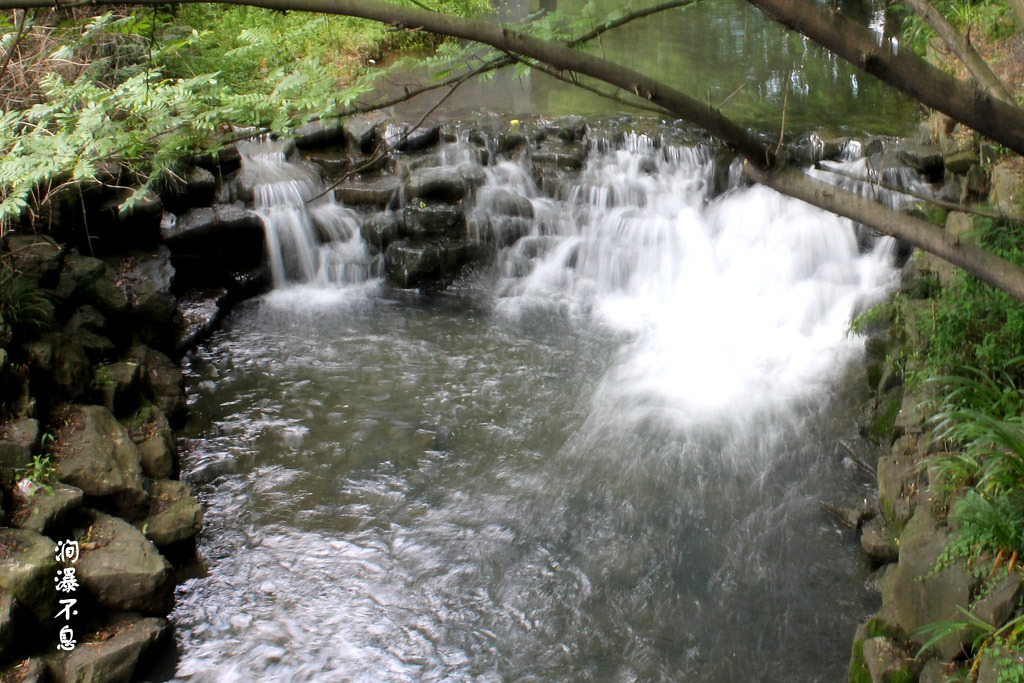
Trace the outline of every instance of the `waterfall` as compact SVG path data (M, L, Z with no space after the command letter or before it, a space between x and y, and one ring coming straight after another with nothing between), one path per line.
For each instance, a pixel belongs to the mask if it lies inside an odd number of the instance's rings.
M372 254L360 235L358 214L338 204L311 167L290 161L287 152L294 144L282 139L238 143L243 165L239 180L243 186L251 188L254 210L263 222L269 260L275 289L296 284L334 287L365 282L380 276L381 256Z

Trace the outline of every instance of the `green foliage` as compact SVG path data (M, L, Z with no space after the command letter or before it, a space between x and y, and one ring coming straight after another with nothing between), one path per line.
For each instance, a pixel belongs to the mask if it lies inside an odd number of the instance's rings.
M52 463L49 456L43 455L37 455L33 457L33 463L15 472L17 480L27 479L36 488L44 490L48 495L53 493L52 483L57 480L57 473L56 468Z
M980 33L991 39L1001 39L1011 37L1015 31L1015 24L1011 17L1008 5L997 0L939 0L931 3L951 24L962 32ZM923 19L908 6L898 3L892 7L903 14L902 24L903 42L919 54L924 55L929 41L937 36Z
M16 335L22 335L48 327L53 323L54 308L52 299L48 292L39 289L35 281L18 272L8 262L1 262L0 267L0 327L9 326Z
M999 377L1015 359L1024 355L1024 304L1007 294L982 283L972 276L961 273L955 277L951 287L942 290L934 299L934 319L919 319L920 333L930 339L927 349L920 350L926 375L944 375L963 367L973 367L986 376ZM981 244L995 253L1019 265L1024 265L1024 232L1009 225L997 223L989 219L979 219L977 236ZM1010 370L1012 378L1016 383L1024 378L1024 365L1018 364Z

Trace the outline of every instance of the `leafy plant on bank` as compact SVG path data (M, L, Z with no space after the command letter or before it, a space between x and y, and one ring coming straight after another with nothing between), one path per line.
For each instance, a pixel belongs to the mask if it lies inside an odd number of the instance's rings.
M16 270L6 261L0 261L0 329L7 327L17 336L47 328L53 323L54 307L52 299L46 291L40 289L34 280L25 276Z
M961 32L971 35L983 35L989 39L996 40L1007 38L1013 35L1016 29L1008 4L995 0L938 0L930 4ZM891 6L901 14L902 38L903 42L920 55L925 55L929 41L936 37L935 33L922 18L906 5L897 3Z

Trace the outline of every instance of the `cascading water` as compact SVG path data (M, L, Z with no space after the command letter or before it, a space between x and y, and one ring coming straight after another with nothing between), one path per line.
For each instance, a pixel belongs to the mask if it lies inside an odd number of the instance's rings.
M853 625L872 610L856 539L835 527L818 506L821 499L858 503L869 487L844 457L855 432L853 392L861 343L844 335L852 313L881 295L895 278L888 239L861 248L853 225L720 172L710 148L671 146L633 134L617 145L593 145L583 172L563 178L552 197L540 192L526 163L506 159L488 167L467 227L484 242L504 244L492 275L481 274L446 296L412 302L377 291L324 305L274 305L275 296L243 306L194 358L189 372L195 412L210 423L190 445L187 474L203 493L208 525L200 547L210 572L182 587L174 615L180 642L179 676L193 680L444 681L540 680L833 681L843 678ZM277 216L292 209L281 195L310 196L303 176L255 193L272 243L282 244L282 281L324 272L325 259L286 254L323 252L306 228L324 220ZM453 144L441 156L465 164L464 148Z
M289 140L239 142L242 163L241 182L252 189L254 209L263 223L274 286L280 288L290 283L301 283L322 286L361 283L379 276L381 265L379 256L371 256L360 234L358 215L334 201L333 192L325 192L319 177L310 167L288 161Z

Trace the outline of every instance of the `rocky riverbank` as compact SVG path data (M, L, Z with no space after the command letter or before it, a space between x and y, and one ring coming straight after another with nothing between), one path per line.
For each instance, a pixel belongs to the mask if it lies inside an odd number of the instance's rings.
M960 559L951 563L940 559L958 532L948 515L958 496L944 492L941 469L930 466L930 457L946 448L932 437L930 420L938 405L935 384L920 380L922 356L936 332L935 297L941 289L952 286L956 270L947 263L920 252L905 265L895 299L899 315L878 317L867 326L867 378L873 395L863 411L862 434L881 443L888 451L876 465L878 487L877 506L863 514L847 517L860 528L863 550L880 568L872 583L881 595L881 610L856 631L850 667L850 682L915 681L935 683L960 674L983 683L1005 680L999 673L1009 662L996 648L983 654L973 672L968 661L973 633L963 628L940 639L917 657L917 653L932 635L919 629L945 620L962 620L965 611L998 629L1021 611L1022 582L1020 568L980 573ZM993 151L971 136L951 137L938 117L931 125L938 148L943 151L946 187L961 187L962 196L953 200L987 198L994 209L1008 215L1020 215L1024 176L1012 161L982 165L982 157ZM945 217L945 229L951 239L973 239L982 217L954 210ZM917 379L909 384L903 378L916 375Z

